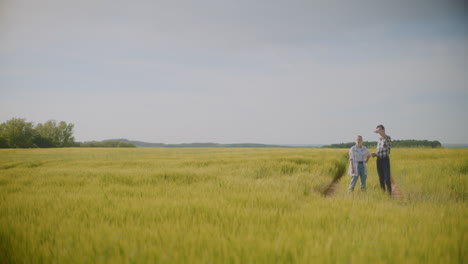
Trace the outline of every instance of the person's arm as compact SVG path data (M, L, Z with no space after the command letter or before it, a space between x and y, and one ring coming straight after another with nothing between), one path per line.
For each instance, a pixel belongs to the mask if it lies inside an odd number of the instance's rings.
M366 151L366 158L365 162L367 163L372 154L366 149L367 153Z
M352 175L356 174L355 173L354 166L354 155L352 147L349 151L349 157L350 163L349 167L350 165Z

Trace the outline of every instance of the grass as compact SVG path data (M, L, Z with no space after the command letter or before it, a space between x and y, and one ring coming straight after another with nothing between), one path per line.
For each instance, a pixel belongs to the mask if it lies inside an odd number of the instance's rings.
M357 190L350 195L346 194L349 176L341 177L339 189L333 198L323 198L322 193L332 179L346 170L347 150L324 149L62 149L0 150L0 261L7 263L342 263L374 262L379 263L465 263L467 256L468 225L467 221L468 149L392 149L392 174L407 199L395 201L380 191L373 160L369 163L368 190L366 194Z

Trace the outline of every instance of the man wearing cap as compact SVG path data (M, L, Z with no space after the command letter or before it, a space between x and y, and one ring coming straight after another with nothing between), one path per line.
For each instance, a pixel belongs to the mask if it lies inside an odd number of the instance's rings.
M391 148L390 143L391 145L391 137L385 133L385 129L383 125L378 125L374 132L379 134L380 138L377 144L376 153L372 153L372 157L377 157L376 166L377 164L377 170L381 187L384 191L387 190L390 195L392 191L390 175L390 159L389 157Z

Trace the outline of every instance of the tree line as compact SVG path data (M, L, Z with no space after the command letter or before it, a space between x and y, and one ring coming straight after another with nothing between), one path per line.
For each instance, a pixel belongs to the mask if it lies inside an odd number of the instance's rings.
M58 122L54 120L50 120L42 124L40 123L35 125L31 122L29 122L22 118L13 118L1 124L0 125L0 148L46 148L69 147L74 146L74 140L73 131L74 125L70 123L70 124L63 121Z
M0 124L0 148L51 148L74 147L137 147L131 143L109 140L98 142L75 142L74 134L74 124L63 121L58 122L54 120L50 120L43 123L34 124L33 122L29 122L22 118L13 118Z
M434 148L438 148L442 147L441 143L440 142L436 140L432 141L426 140L392 140L391 147L400 148L410 148L419 147ZM321 146L324 148L349 148L355 145L355 142L349 142L345 143L341 143L328 145ZM376 141L364 141L362 144L368 148L374 148L378 145Z

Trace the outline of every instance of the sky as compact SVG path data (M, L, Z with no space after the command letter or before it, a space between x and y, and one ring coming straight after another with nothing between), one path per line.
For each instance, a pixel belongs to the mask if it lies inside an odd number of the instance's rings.
M133 1L101 0L0 0L0 123L16 117L38 124L51 119L75 124L75 140L84 141L123 138L150 142L173 143L207 142L226 143L305 144L324 144L354 141L356 135L362 135L365 141L377 140L378 136L372 132L379 123L393 139L417 139L438 140L444 143L468 143L468 4L461 0L393 0L389 1L367 0L336 1L332 0L241 0L233 1L215 0L179 1L137 0Z

